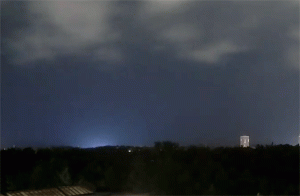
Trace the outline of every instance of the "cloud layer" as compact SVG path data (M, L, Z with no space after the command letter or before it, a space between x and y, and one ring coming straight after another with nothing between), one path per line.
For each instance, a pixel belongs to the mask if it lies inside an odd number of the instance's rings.
M26 2L25 10L27 27L24 27L20 33L10 32L13 36L8 37L4 36L5 42L15 53L11 59L14 64L23 65L39 60L54 60L59 56L68 55L89 56L91 60L110 63L112 67L126 59L126 45L149 45L149 51L158 51L163 52L174 51L174 58L213 65L222 62L227 55L242 52L257 50L268 55L276 54L283 59L284 65L295 70L299 70L299 1L285 1L279 2L275 1L251 2L225 1L221 2L189 1L153 1L127 2L103 2L85 1L81 2L59 1L42 1L38 2ZM3 15L3 19L9 17L17 11L11 3L4 3L3 8L9 8L11 12ZM20 25L15 21L7 26ZM16 26L5 30L14 29L20 31ZM15 16L15 20L20 20L19 16Z

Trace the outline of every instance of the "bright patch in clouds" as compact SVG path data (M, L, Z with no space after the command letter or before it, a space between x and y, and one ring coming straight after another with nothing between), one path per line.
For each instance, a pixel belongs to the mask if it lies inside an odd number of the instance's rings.
M237 52L242 50L242 48L237 46L231 42L225 41L220 43L215 43L205 47L203 49L197 50L193 50L186 54L187 56L191 57L195 60L197 61L201 61L209 63L218 63L222 56L232 53ZM184 54L183 57L185 56Z
M179 13L177 12L183 10L179 8L182 8L186 3L186 1L167 0L163 0L161 1L145 1L143 5L140 10L140 18L141 16L144 20L146 16L147 17L154 17L158 14Z

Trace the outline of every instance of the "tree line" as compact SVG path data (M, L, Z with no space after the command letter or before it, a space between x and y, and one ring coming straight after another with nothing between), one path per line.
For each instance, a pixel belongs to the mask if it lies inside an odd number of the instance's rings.
M130 192L136 194L142 193L176 195L230 195L235 194L246 195L259 193L263 195L299 195L299 146L284 145L268 146L257 145L255 149L235 147L229 148L221 147L215 148L190 146L186 149L173 142L165 141L163 142L155 142L155 148L134 148L129 152L127 147L102 147L91 149L67 148L39 149L35 151L31 148L19 149L13 148L6 150L1 150L1 194L11 191L39 189L70 185L83 185L95 191L118 192Z

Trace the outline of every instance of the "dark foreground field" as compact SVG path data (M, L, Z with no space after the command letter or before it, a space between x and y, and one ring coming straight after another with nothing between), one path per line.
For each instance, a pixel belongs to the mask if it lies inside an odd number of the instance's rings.
M225 148L221 147L213 149L202 147L191 146L187 148L179 147L176 143L168 142L156 143L155 148L113 147L104 147L91 149L69 148L57 148L33 150L32 148L18 149L13 148L1 151L1 193L5 194L9 191L40 189L71 185L82 185L88 187L96 192L129 192L133 194L144 193L166 195L255 195L259 193L263 195L299 195L299 145L295 146L286 145L268 146L257 145L255 149L249 148Z

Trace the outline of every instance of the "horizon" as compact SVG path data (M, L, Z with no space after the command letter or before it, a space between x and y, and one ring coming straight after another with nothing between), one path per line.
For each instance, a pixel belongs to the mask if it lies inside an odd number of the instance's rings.
M73 148L88 149L92 149L104 147L124 147L143 148L152 148L156 147L154 145L150 146L143 146L125 145L109 145L101 146L89 147L71 146L62 146L56 145L58 146L39 146L41 147L30 146L22 147L18 146L12 147L14 146L3 148L5 147L1 147L1 150L14 149L20 149L31 148L36 150L39 149L43 149L62 148ZM197 144L184 145L180 145L179 143L179 147L194 147L192 146L199 147L203 147L208 148L206 147L213 148L223 147L226 148L232 148L239 147L243 148L245 147L241 147L239 144L231 145L225 145L225 146L214 144L210 144L206 145L202 144L195 145ZM294 145L288 144L279 143L277 144L272 143L270 144L260 144L259 143L255 144L249 145L250 148L254 148L258 145L263 146L277 146L284 145L295 146L299 145L299 143Z

